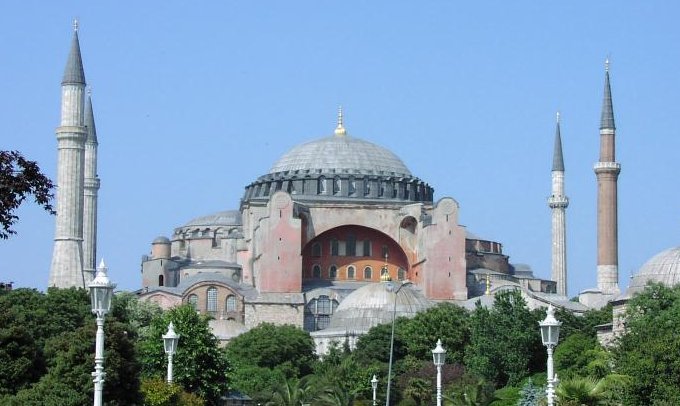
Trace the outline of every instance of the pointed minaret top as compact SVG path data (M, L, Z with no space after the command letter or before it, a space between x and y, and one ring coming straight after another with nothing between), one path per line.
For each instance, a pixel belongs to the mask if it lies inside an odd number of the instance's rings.
M615 124L614 120L612 100L610 84L609 71L610 60L607 58L605 62L605 81L603 103L602 108L600 129L615 129Z
M554 150L553 162L552 171L564 171L564 163L563 158L561 137L560 124L560 114L561 113L557 112L557 118L555 139Z
M69 84L86 84L85 79L78 37L78 23L75 19L73 25L74 29L71 47L62 81L62 85Z
M88 94L86 106L84 114L84 123L88 130L87 142L92 143L97 143L97 139L96 128L94 120L92 103L91 96L91 88L88 87L87 95Z
M338 110L337 125L335 132L334 132L336 136L345 136L346 134L346 129L344 128L343 121L343 113L342 106L340 106Z

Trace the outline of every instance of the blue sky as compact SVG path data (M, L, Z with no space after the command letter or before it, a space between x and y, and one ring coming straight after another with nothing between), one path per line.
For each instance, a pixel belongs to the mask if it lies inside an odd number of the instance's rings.
M93 102L100 146L99 255L108 263L111 278L123 289L140 288L140 257L150 251L150 241L195 217L237 207L245 186L268 170L275 160L295 145L333 133L338 104L344 107L348 133L386 147L398 154L414 174L435 187L435 199L450 195L461 204L460 223L479 236L501 242L512 262L530 264L538 277L550 276L550 211L547 206L556 111L561 111L566 172L569 294L596 285L596 182L592 167L597 159L605 58L609 55L617 132L617 160L623 165L619 183L620 283L626 287L629 277L654 253L679 244L678 132L680 73L680 3L668 1L468 2L342 1L241 2L223 1L193 3L174 1L116 2L19 2L6 4L0 16L2 149L16 149L38 162L49 176L56 177L56 128L59 123L60 83L71 38L71 20L77 16L86 78L93 89ZM47 287L55 220L30 203L19 210L18 235L0 243L0 280L43 289Z

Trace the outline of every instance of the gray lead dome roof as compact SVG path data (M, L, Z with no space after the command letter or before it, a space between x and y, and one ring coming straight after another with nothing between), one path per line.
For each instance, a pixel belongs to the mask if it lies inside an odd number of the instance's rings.
M636 292L642 291L648 282L659 282L669 287L680 283L680 247L675 247L663 251L659 253L646 262L641 268L638 274L635 275L631 281L628 291L629 295Z
M411 173L399 157L387 149L367 141L345 135L340 136L334 135L296 146L275 162L270 171L271 174L289 171L321 171L326 173L332 171L341 172L412 177Z

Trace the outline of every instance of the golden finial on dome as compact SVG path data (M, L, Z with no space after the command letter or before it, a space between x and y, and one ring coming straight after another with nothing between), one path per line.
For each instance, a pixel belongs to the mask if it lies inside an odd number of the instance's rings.
M339 106L338 111L337 122L337 126L335 130L335 135L338 136L345 136L346 134L346 129L344 128L343 121L343 113L342 106Z

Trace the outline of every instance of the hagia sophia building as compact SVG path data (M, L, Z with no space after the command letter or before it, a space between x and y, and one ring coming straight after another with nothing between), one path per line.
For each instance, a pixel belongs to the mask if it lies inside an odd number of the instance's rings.
M338 112L336 128L324 137L294 146L271 165L268 172L247 184L238 208L199 216L152 241L150 253L142 258L139 298L167 308L184 303L212 316L213 332L225 341L263 322L296 325L311 333L321 355L332 341L348 340L352 346L356 338L377 324L391 321L393 316L410 316L439 302L450 301L472 309L479 300L484 305L492 304L494 293L510 289L519 290L533 309L551 304L579 313L624 297L618 287L617 228L617 180L621 167L615 160L615 129L609 75L607 68L600 130L601 152L595 171L598 184L598 287L582 292L578 303L567 298L566 213L569 201L564 192L565 175L559 119L556 128L552 170L552 193L547 201L552 213L552 280L537 279L527 265L511 264L500 243L475 236L458 222L459 205L453 197L436 197L432 186L412 173L400 158L386 148L356 137L345 127L342 109ZM57 130L58 151L56 232L49 287L87 286L95 271L97 196L100 183L97 173L97 138L91 101L85 90L86 85L76 26L62 84L61 123ZM680 256L675 254L673 273L680 276ZM680 280L666 275L653 280Z

